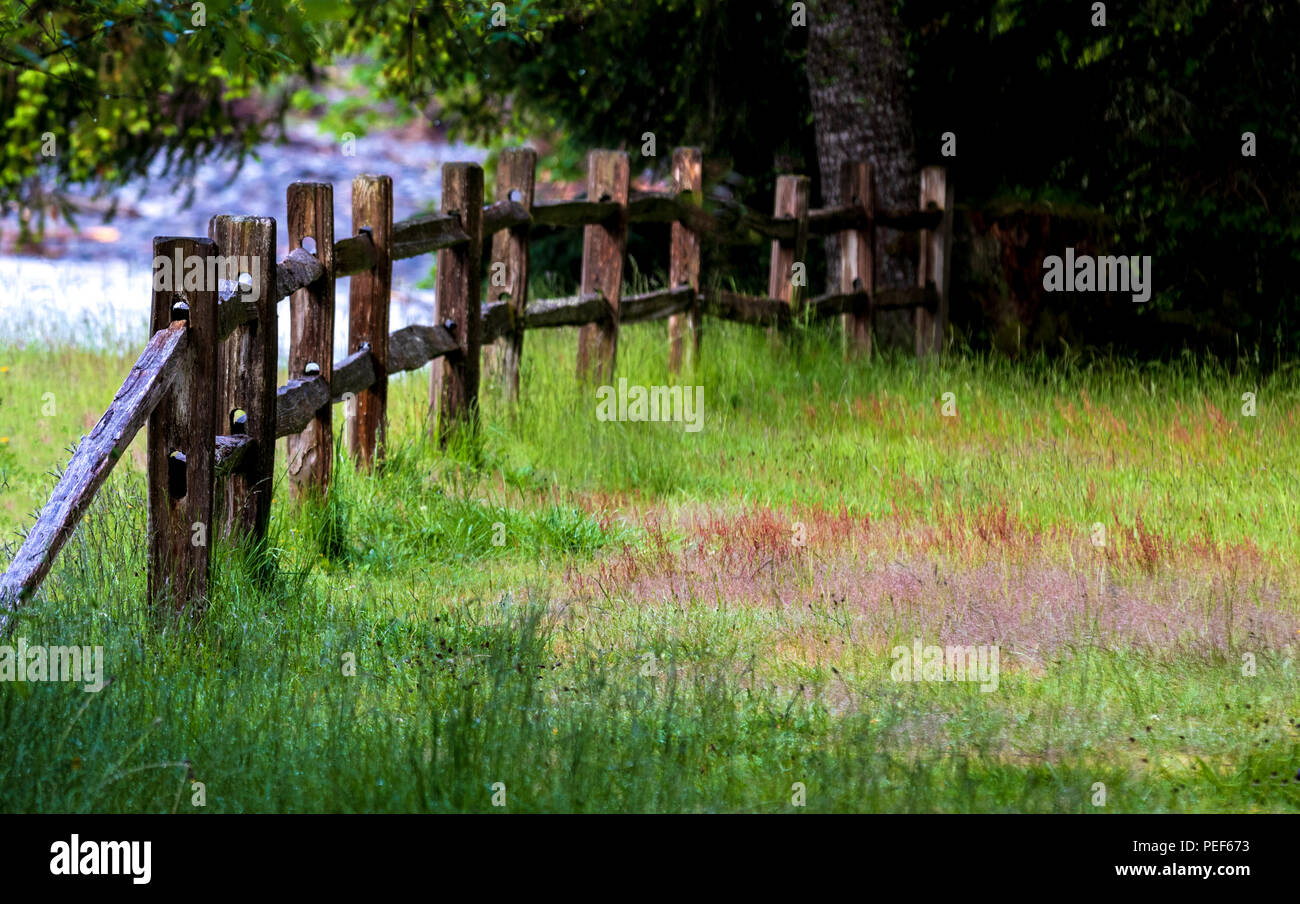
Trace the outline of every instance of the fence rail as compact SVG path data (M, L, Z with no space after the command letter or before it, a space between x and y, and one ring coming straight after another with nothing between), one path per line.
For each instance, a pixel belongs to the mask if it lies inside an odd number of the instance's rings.
M19 606L33 595L114 465L145 423L149 423L149 601L157 614L203 611L210 565L209 536L264 537L269 519L275 441L288 436L290 487L295 498L328 491L333 453L332 404L357 399L347 416L348 449L361 466L370 467L385 454L387 379L433 362L430 433L440 439L477 418L479 364L484 346L501 345L498 364L508 398L516 398L523 338L528 330L579 326L579 377L612 375L620 325L669 319L670 369L699 356L700 316L781 329L801 320L842 316L847 355L870 353L870 315L878 310L915 310L917 355L939 352L946 327L953 205L952 187L941 167L922 170L919 208L887 211L875 206L870 165L849 161L841 171L841 195L852 203L809 210L807 177L781 176L772 216L702 190L699 149L677 148L673 157L672 192L630 192L626 153L591 151L586 200L533 202L536 154L528 148L503 152L498 171L497 200L484 204L482 170L474 164L446 164L441 212L392 222L392 182L387 176L357 176L353 188L352 234L334 241L333 192L327 183L293 183L287 193L290 253L273 266L264 266L259 287L233 281L196 290L155 290L151 339L102 418L80 444L0 583L0 636L10 629ZM527 300L528 235L532 226L583 228L582 291L570 298ZM274 261L277 223L272 218L217 216L206 238L158 238L154 254ZM768 296L700 289L700 238L729 242L772 241ZM438 254L437 323L387 331L392 260ZM622 268L628 223L672 224L669 287L622 297ZM881 289L875 285L874 237L877 227L922 232L918 287ZM841 250L838 289L806 300L805 255L809 235L839 235ZM349 354L333 362L334 280L351 275ZM288 381L277 388L276 301L290 297L292 321ZM486 300L481 297L483 255L489 258Z

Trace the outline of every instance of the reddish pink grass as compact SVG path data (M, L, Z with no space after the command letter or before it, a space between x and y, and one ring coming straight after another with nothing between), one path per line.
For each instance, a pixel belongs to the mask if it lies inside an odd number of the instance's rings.
M650 604L713 604L821 611L832 607L851 616L848 641L875 648L918 635L933 643L1000 644L1011 663L1033 666L1083 647L1128 648L1155 655L1189 653L1207 655L1276 649L1297 639L1300 608L1294 588L1281 583L1254 547L1223 548L1207 541L1179 545L1148 529L1140 517L1123 543L1096 550L1087 539L1057 527L1039 529L1021 522L1004 506L963 509L925 521L915 513L874 520L841 512L809 511L686 509L670 522L661 509L642 510L631 520L645 528L645 538L572 574L571 585L581 595L598 595L613 587L622 599ZM805 548L794 545L792 524L803 522L809 539Z

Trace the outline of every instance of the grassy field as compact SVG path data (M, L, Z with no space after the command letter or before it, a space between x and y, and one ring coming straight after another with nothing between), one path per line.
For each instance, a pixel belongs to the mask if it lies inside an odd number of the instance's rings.
M1143 365L1090 360L1009 363L965 354L926 364L907 356L844 364L834 331L817 329L774 342L762 331L708 321L703 365L683 381L704 386L704 425L598 422L593 390L575 384L573 332L528 334L522 405L510 410L487 385L482 432L441 454L422 438L429 369L394 381L388 462L378 475L357 474L341 454L329 504L294 506L279 488L268 551L221 544L209 618L191 631L154 632L144 608L142 436L14 631L32 643L103 645L110 685L96 695L58 683L0 683L0 811L499 811L673 811L799 812L805 811L1300 811L1300 531L1300 368L1262 377L1199 361ZM12 548L72 444L108 404L135 354L0 343L0 524ZM893 649L923 645L998 645L997 689L962 681L895 681ZM624 329L618 374L642 385L666 383L664 326L651 324ZM1242 415L1244 392L1255 393L1256 416ZM205 807L193 806L194 780L204 784Z

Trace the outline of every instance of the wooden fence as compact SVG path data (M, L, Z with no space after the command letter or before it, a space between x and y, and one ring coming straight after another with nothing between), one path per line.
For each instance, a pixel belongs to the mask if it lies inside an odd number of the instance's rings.
M215 216L207 238L156 237L154 259L201 260L204 274L218 272L223 258L266 262L237 281L187 288L155 288L151 313L152 337L103 417L82 441L0 583L0 635L9 629L15 609L34 593L100 486L147 420L148 597L156 613L200 613L207 600L211 536L264 539L270 516L276 438L288 437L289 487L294 498L327 491L333 457L332 404L349 399L346 445L361 467L383 458L388 376L432 362L430 433L439 440L476 418L481 348L500 339L498 363L507 396L517 398L524 333L532 329L579 326L578 377L607 380L613 373L620 325L667 317L672 370L699 353L701 315L781 329L799 318L842 317L847 352L868 352L872 310L913 308L918 355L940 352L946 325L953 203L944 168L923 169L918 210L879 210L868 163L845 163L841 171L843 206L810 210L807 177L779 176L772 217L703 193L700 150L675 149L670 193L630 193L628 156L615 150L590 151L585 200L534 202L535 151L520 148L501 154L494 201L485 205L483 171L475 164L444 164L441 212L394 222L392 179L364 174L354 179L350 235L335 241L332 185L294 182L286 191L290 254L274 267L278 224L270 217ZM573 298L527 302L529 228L533 225L584 228L581 291ZM700 239L706 233L728 240L771 239L768 296L700 290ZM437 323L388 331L392 260L437 252ZM668 288L641 294L621 295L628 224L639 222L672 223ZM922 232L917 288L876 289L873 232L878 227ZM840 235L841 253L837 291L807 299L804 259L809 235ZM350 275L348 355L332 361L335 279ZM292 298L288 383L277 388L277 300ZM489 253L486 302L481 299L483 253Z

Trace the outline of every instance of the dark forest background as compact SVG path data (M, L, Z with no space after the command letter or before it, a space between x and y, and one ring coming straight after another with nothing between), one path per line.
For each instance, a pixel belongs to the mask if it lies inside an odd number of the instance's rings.
M274 133L276 120L307 95L330 60L354 59L359 94L314 105L335 130L364 130L383 116L425 116L448 134L496 149L523 141L538 142L553 173L577 175L587 147L624 147L633 156L633 172L665 174L673 145L702 145L709 186L767 212L778 172L812 175L815 206L835 203L838 161L871 160L880 204L914 206L919 166L948 165L959 205L952 316L960 338L1015 354L1093 346L1151 355L1179 354L1187 347L1272 361L1293 357L1300 339L1300 140L1295 132L1300 105L1300 5L1291 0L1131 0L1103 4L1070 0L672 0L478 3L322 2L211 2L196 26L194 4L92 0L74 4L6 1L0 25L0 118L5 124L0 200L34 211L58 208L60 186L89 181L111 188L165 154L179 177L202 154L243 152ZM1081 252L1152 255L1155 292L1146 305L1118 295L1043 295L1041 260L1071 244ZM766 253L711 247L706 265L741 288L765 284ZM881 232L880 285L914 281L915 239ZM573 252L542 242L536 249L543 267L571 270ZM652 231L632 243L632 255L650 262L664 244ZM38 152L47 131L64 137L66 151L51 159ZM956 135L956 156L941 157L941 135ZM655 133L657 154L641 156L645 132ZM825 278L824 255L812 254L812 273ZM1243 133L1254 134L1255 156L1243 155Z

